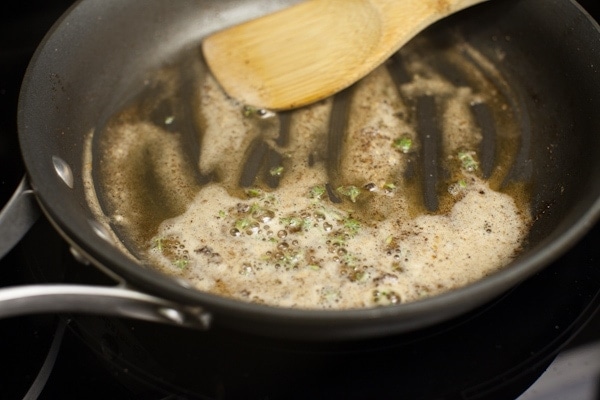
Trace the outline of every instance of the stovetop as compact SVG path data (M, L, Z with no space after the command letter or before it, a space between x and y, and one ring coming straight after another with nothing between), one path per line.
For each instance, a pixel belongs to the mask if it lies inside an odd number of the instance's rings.
M600 248L600 223L596 225L579 244L549 267L496 301L461 318L415 334L369 343L370 351L325 351L319 354L303 355L277 347L278 351L298 364L316 362L332 367L329 381L315 380L304 370L294 370L299 384L290 383L288 398L367 398L368 394L393 398L421 387L420 398L453 399L512 399L524 392L522 400L572 399L591 400L600 398ZM166 385L151 377L143 377L134 370L110 357L111 350L94 344L94 332L82 328L68 317L48 316L12 318L0 321L0 351L3 374L0 380L0 397L4 399L36 398L45 399L168 399L193 397L192 393L178 389L185 378L175 377L172 384ZM19 1L5 0L0 18L0 178L0 203L4 204L25 172L19 155L16 128L16 106L21 80L32 53L53 22L72 4L72 0ZM28 244L21 244L0 262L0 286L32 283L26 255L36 251L36 239L29 237ZM221 379L216 397L230 398L227 393L244 393L245 388L258 387L259 398L279 398L268 390L269 384L278 387L277 377L262 376L260 370L262 363L256 360L257 372L241 376L235 390L226 387L230 379ZM252 359L224 348L221 357L252 365ZM188 362L218 362L219 352L212 360L208 354L188 355ZM581 0L581 4L593 15L600 19L597 0ZM50 231L46 220L41 220L29 236ZM167 336L173 333L167 328L157 327L154 334ZM128 331L133 331L138 325L124 321ZM53 238L50 242L66 248L59 238ZM267 358L274 350L265 350L262 355ZM276 393L286 392L279 386Z

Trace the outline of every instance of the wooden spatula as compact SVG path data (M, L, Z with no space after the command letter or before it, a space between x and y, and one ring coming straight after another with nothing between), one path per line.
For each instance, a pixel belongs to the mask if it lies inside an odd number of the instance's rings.
M349 86L373 70L422 30L438 20L457 11L487 0L309 0L278 12L226 29L206 38L202 45L204 55L210 69L225 91L232 97L248 105L275 110L296 108L325 98Z

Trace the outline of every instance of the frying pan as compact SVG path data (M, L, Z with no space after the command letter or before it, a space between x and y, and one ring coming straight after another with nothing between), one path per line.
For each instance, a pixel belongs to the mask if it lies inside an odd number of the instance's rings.
M334 311L298 310L251 304L203 293L140 264L117 249L87 206L82 181L84 137L127 101L144 83L147 72L157 68L185 47L197 46L201 38L212 31L283 8L298 1L182 0L84 0L75 4L53 27L33 56L23 83L18 110L19 139L27 175L0 216L3 254L18 240L37 217L40 210L71 247L73 255L84 263L95 265L119 283L114 287L75 285L37 285L0 290L0 316L47 312L108 314L204 329L213 324L260 335L308 339L345 339L374 337L409 331L443 321L486 303L536 273L572 246L596 223L600 212L600 28L573 0L495 0L460 13L431 28L459 32L470 44L500 65L518 96L527 141L520 146L524 164L518 174L527 174L531 186L534 221L524 253L505 269L467 287L416 302L369 309Z

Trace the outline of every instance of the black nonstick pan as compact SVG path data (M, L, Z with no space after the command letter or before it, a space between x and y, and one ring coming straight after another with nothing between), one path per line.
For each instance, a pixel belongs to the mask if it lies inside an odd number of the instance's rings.
M522 133L517 155L509 179L526 181L531 190L534 221L525 251L507 268L465 288L411 303L361 310L327 311L289 309L252 304L203 293L143 266L117 248L89 208L83 188L83 158L86 134L98 128L143 87L149 71L155 70L185 48L197 47L202 37L218 29L285 7L296 1L104 0L83 0L72 7L50 31L32 59L22 86L18 114L19 140L28 175L2 215L5 248L15 241L40 209L71 246L75 256L100 268L121 283L115 288L64 285L11 288L0 292L0 316L42 312L72 312L103 313L204 328L214 324L261 335L313 339L341 339L374 337L409 331L451 318L491 300L536 273L567 250L595 224L600 214L600 74L600 27L572 0L494 0L471 8L433 26L424 35L449 38L458 37L496 63L509 85ZM435 207L435 199L425 196L428 207Z

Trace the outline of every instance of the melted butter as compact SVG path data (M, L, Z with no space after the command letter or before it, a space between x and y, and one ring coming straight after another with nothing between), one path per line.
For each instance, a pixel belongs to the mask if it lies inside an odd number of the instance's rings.
M315 174L281 190L246 201L230 196L219 184L211 184L203 188L184 214L162 223L150 254L151 262L161 266L166 273L184 276L199 289L263 303L289 307L316 308L356 308L401 301L405 302L436 294L471 283L495 271L512 260L527 231L527 224L510 196L490 190L486 183L470 176L469 185L448 215L423 215L413 219L406 219L401 210L382 221L373 221L334 206L326 199L310 198L312 184L322 181L322 176ZM388 196L378 192L370 201L377 202ZM164 238L170 241L171 250L165 252Z
M168 274L184 278L200 290L244 300L285 307L314 308L357 308L413 301L467 285L508 265L522 248L530 222L526 182L503 184L518 149L519 130L510 102L482 72L456 55L462 52L452 47L434 54L463 65L470 83L458 86L430 65L431 49L417 41L402 52L412 79L397 88L385 67L377 69L354 87L339 169L333 177L327 167L327 138L333 100L329 99L291 113L288 144L277 142L282 123L276 114L261 118L247 117L243 106L226 97L199 60L192 58L197 79L183 82L176 63L157 72L150 100L140 100L120 111L94 139L97 143L85 166L90 169L85 182L89 199L99 199L91 206L101 218L106 218L129 250L139 259ZM447 174L439 183L440 210L434 213L424 210L419 179L406 172L415 165L420 146L418 127L414 117L414 99L425 94L439 99L442 140L441 159ZM459 155L466 149L476 162L482 135L469 109L481 101L491 106L497 125L498 156L491 178L483 180L480 171L463 167ZM269 187L257 177L254 187L240 188L239 181L249 149L257 139L282 157L274 173L281 174L278 188ZM413 145L401 152L393 144L398 138L409 139ZM342 202L331 202L324 185L334 182L330 189ZM192 105L191 115L178 111L182 103ZM192 93L188 98L180 94L184 86Z

